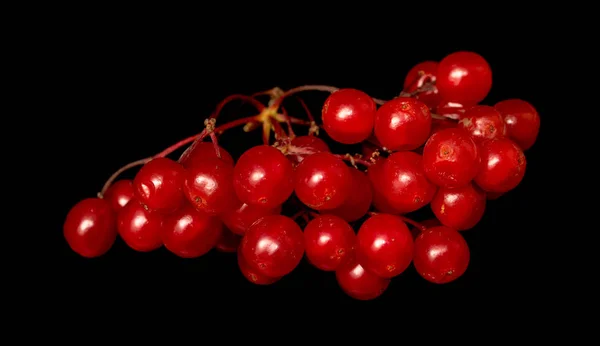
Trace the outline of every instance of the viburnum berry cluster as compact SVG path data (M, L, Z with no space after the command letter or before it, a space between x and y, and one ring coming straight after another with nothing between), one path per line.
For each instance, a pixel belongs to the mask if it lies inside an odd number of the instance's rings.
M492 106L480 105L492 87L492 71L487 61L477 53L460 51L450 54L439 62L427 61L414 66L407 75L400 96L388 101L378 100L359 90L326 86L303 86L286 91L276 88L250 96L232 95L220 103L200 134L187 138L152 157L130 163L119 170L109 179L97 197L82 200L69 211L64 224L64 236L73 251L87 258L101 256L109 250L119 235L131 249L145 252L164 247L181 258L196 258L214 249L236 253L240 271L251 282L261 285L272 284L292 272L305 256L315 268L333 272L342 290L354 299L369 300L380 296L387 288L391 279L403 273L412 263L419 275L430 282L440 284L454 281L466 272L470 259L469 247L460 232L473 228L483 216L487 200L494 199L515 188L523 179L526 168L525 151L533 145L539 132L540 120L536 109L526 101L510 98ZM305 105L308 121L289 115L282 103L287 97L309 89L331 93L322 106L320 127ZM262 127L264 144L248 148L236 161L218 142L219 134L239 125L246 131ZM242 100L256 107L257 114L217 126L217 118L223 106L233 100ZM327 142L317 136L322 128L332 140L347 145L362 144L362 154L332 153ZM429 205L436 218L418 222L404 216ZM122 171L142 165L133 180L116 180ZM170 153L191 143L178 160L167 158ZM292 124L308 126L308 135L295 135ZM295 212L282 214L284 203L292 204ZM269 96L268 104L258 101L264 96Z

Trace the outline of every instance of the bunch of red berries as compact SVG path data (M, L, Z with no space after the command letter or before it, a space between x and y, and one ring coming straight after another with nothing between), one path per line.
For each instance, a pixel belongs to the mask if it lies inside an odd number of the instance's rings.
M310 263L321 270L334 272L340 287L351 297L364 300L378 298L387 288L391 279L403 273L412 263L420 276L433 283L449 283L464 274L470 261L469 247L460 232L473 228L482 218L488 199L493 199L515 188L524 177L526 166L524 151L533 145L538 135L540 120L534 107L519 99L504 100L493 106L478 105L491 90L492 74L489 64L480 55L470 52L456 52L437 62L424 62L417 65L406 76L403 93L389 101L378 100L357 89L339 89L327 86L302 86L285 92L277 88L251 96L233 95L220 103L200 134L183 140L155 156L126 165L110 178L99 195L79 202L68 213L64 226L64 236L74 252L89 258L100 256L109 250L119 235L130 248L139 251L151 251L163 246L181 258L196 258L214 249L237 253L240 271L251 282L264 285L274 283L294 270L305 255ZM321 126L333 141L348 145L362 143L363 153L358 155L332 153L327 143L317 137L319 127L306 107L308 121L291 116L282 105L287 96L309 90L332 92L322 106ZM264 144L249 148L236 161L217 141L223 131L243 124L245 132L262 127ZM256 115L215 126L221 107L233 100L245 100L257 109ZM428 206L432 209L435 219L417 223L404 215ZM139 165L143 165L133 180L114 181L124 170ZM177 161L165 157L178 148L192 143ZM308 136L296 136L292 124L309 126ZM297 208L290 216L281 214L285 202ZM259 101L262 95L271 96L267 105Z

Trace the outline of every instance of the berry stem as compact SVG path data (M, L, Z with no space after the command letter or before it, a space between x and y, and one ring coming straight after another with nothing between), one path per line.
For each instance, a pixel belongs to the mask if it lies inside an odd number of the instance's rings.
M441 115L436 114L434 113L430 113L432 118L434 119L441 120L452 121L456 121L459 119L454 119Z
M288 133L290 138L295 138L296 136L294 132L292 127L291 120L286 110L282 106L282 112L284 116L287 127Z
M367 167L369 167L373 164L371 162L363 160L349 154L344 155L334 154L334 156L341 159L350 162L357 169L356 165L357 163Z
M295 98L300 102L300 103L306 113L307 116L310 122L314 122L315 121L313 116L308 107L302 98L298 97Z
M262 111L265 107L264 105L254 98L249 96L239 94L235 94L227 97L220 102L215 109L212 118L217 118L224 107L230 102L236 100L240 100L245 101L251 104L256 107L258 111Z
M102 189L98 194L99 199L100 198L104 198L103 197L106 191L120 174L129 169L134 167L143 165L153 159L152 157L148 157L150 158L146 158L129 163L118 169L105 183Z
M400 215L395 215L397 216L403 220L405 222L413 226L418 228L422 231L426 230L428 228L423 225L407 217ZM374 212L368 212L369 215L372 216L378 215L380 213Z

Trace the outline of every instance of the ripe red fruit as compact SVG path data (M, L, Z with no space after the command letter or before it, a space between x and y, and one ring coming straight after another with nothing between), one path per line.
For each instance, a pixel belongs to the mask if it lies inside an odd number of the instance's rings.
M320 152L330 152L329 148L325 141L315 136L299 136L294 138L291 142L292 150L288 151L287 157L294 163L299 163L306 157L315 153Z
M240 250L247 264L256 270L259 274L271 277L281 277L291 272L299 265L304 253L304 236L301 229L291 218L281 215L269 215L259 220L250 227L244 236L240 246Z
M308 223L304 230L304 236L307 259L317 268L326 271L333 271L337 269L343 261L347 259L354 249L356 238L354 231L348 223L339 217L332 215L320 215Z
M428 204L432 199L436 191L437 187L426 178L423 168L422 156L413 152L397 152L392 154L387 158L378 161L375 165L371 166L367 173L373 187L373 203L376 209L384 212L396 214L403 214L417 210Z
M481 167L475 178L475 183L485 191L502 193L514 189L522 180L525 174L526 168L526 159L522 150L512 141L506 138L501 139L491 140L481 144Z
M254 223L261 218L268 215L276 215L281 213L282 207L281 205L274 207L276 208L268 209L250 205L241 202L238 207L225 212L220 215L220 218L227 228L232 232L239 235L244 235L248 228Z
M296 178L294 190L299 200L307 206L316 210L334 209L340 206L345 202L351 191L352 176L348 167L342 160L326 152L321 152L306 157L296 168L295 176Z
M250 282L254 284L261 285L269 285L279 281L282 277L276 278L269 277L260 273L260 272L253 268L247 263L242 254L241 251L237 251L238 266L243 276Z
M479 155L477 145L466 130L459 128L449 128L434 133L429 139L425 145L423 152L423 165L425 174L430 181L439 186L448 187L458 187L466 185L473 179L479 170L481 161Z
M72 207L68 213L63 228L63 234L68 244L72 250L81 256L88 258L98 257L104 254L111 248L115 241L117 234L115 213L109 202L103 199L95 198L87 198L79 202Z
M522 150L528 150L535 142L539 132L540 124L540 120L538 112L532 105L525 101L518 99L511 99L499 102L493 107L496 109L503 115L507 130L507 136L520 146Z
M189 202L198 209L212 215L216 215L223 212L233 209L237 206L238 201L233 184L233 165L215 157L207 157L201 162L196 163L186 171L184 182L184 192Z
M486 194L474 184L470 183L464 186L456 188L440 188L431 202L431 209L439 221L444 225L460 231L473 228L481 219L484 213L486 206Z
M479 103L486 97L491 89L492 83L492 71L487 61L479 54L472 52L460 51L448 55L439 62L436 75L436 85L439 91L441 98L446 101L461 103L465 106L471 106Z
M192 167L197 163L201 163L206 159L210 157L218 158L212 142L206 142L197 140L185 150L181 156L178 161L184 168L188 168ZM222 160L229 163L234 164L234 161L232 157L226 150L219 146L219 150Z
M322 116L323 128L332 139L340 143L347 144L355 144L363 141L371 135L374 124L376 108L376 104L370 96L359 90L347 88L349 89L341 89L331 94L324 103L322 110Z
M166 217L163 224L162 240L166 248L177 256L184 258L194 258L199 257L207 253L215 246L221 235L223 226L219 219L204 212L196 210L194 207L186 203L184 206Z
M405 92L412 93L427 83L436 83L437 62L433 61L424 61L411 68L405 78L403 88ZM441 99L436 86L432 84L431 89L419 93L413 97L424 103L430 108L435 108L440 103Z
M393 151L410 150L415 149L424 144L429 136L431 128L431 115L428 106L424 103L413 98L403 97L398 97L387 102L380 107L376 113L374 129L374 134L383 147Z
M412 261L413 251L413 238L408 228L401 218L397 216L389 214L378 214L371 217L364 222L357 233L357 237L356 254L358 262L364 268L380 277L387 278L391 278L400 274L405 271Z
M457 127L457 123L456 122L451 120L437 119L432 119L431 135L441 130L448 128L453 128Z
M433 227L440 226L442 225L438 219L434 218L430 219L429 219L422 221L420 221L419 224L426 227L427 229ZM411 227L410 229L412 236L413 234L413 239L417 239L415 238L421 233L421 229L416 227Z
M326 210L326 212L340 217L348 222L352 222L361 218L369 211L373 197L373 192L370 180L369 179L366 174L356 169L349 168L352 178L351 186L353 187L353 191L347 197L343 203L338 207L334 209Z
M241 202L248 204L270 209L274 208L286 201L292 195L294 188L294 169L291 162L276 148L266 145L259 145L251 148L244 153L238 160L234 168L234 186L236 194Z
M145 164L139 171L135 177L133 182L135 195L139 201L150 209L163 212L169 212L174 210L181 206L185 200L183 192L184 169L179 163L167 158L156 158Z
M126 179L122 180L119 180L115 182L108 188L104 194L103 199L109 202L115 211L117 212L123 208L134 196L134 191L133 184L132 180Z
M229 230L224 227L215 247L218 251L222 252L231 253L236 252L239 246L242 237L233 233Z
M136 199L132 199L117 215L117 229L120 236L129 247L136 251L145 252L151 251L157 249L162 246L162 241L161 237L163 222L163 217L160 213L147 211Z
M504 137L506 133L505 125L501 115L494 107L483 105L478 105L472 107L467 110L458 123L458 127L465 129L472 137L476 143L480 143L485 140Z
M338 284L343 291L349 296L358 300L372 300L382 295L387 289L390 283L390 279L380 277L364 269L356 260L354 256L351 256L348 260L342 263L335 273Z
M455 280L463 275L467 270L470 259L470 254L468 244L459 232L448 227L442 226L427 229L416 238L414 248L414 258L413 262L416 270L423 278L430 282L439 284L448 283Z

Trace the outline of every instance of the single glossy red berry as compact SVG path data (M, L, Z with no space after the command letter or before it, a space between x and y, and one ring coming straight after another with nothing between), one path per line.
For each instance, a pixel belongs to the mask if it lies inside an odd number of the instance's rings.
M425 279L430 282L439 284L448 283L457 279L465 273L468 267L470 259L470 254L468 244L459 232L446 226L437 226L429 229L423 232L416 238L414 248L414 258L413 263L417 272Z
M264 217L252 225L243 237L240 247L245 260L249 265L263 275L271 277L281 277L290 273L298 266L304 254L304 235L297 223L287 216L279 215L270 215Z
M315 136L299 136L294 138L291 142L291 147L288 149L287 156L293 163L299 163L306 157L318 152L331 152L326 142L319 138Z
M524 177L526 169L526 158L521 148L508 138L485 141L481 146L480 150L481 154L481 167L475 178L475 183L485 191L502 193L507 192L513 189L521 182Z
M247 263L242 254L238 249L237 253L238 265L241 272L244 277L250 282L254 284L261 285L269 285L279 281L282 277L275 278L266 276L262 274L257 270L253 268Z
M104 194L103 198L110 203L114 210L118 212L121 209L134 197L134 191L133 184L132 180L126 179L122 180L119 180L115 182L108 188Z
M233 174L234 168L232 164L215 157L208 157L186 170L184 182L184 192L189 202L198 209L212 215L216 215L226 211L235 209L238 203L238 201L233 184Z
M199 141L197 140L193 143L187 148L181 156L178 161L184 168L188 168L192 167L197 163L201 162L206 159L210 157L214 157L218 158L213 143L209 142ZM226 150L219 146L219 151L222 160L231 164L234 164L234 161L231 155Z
M117 229L120 236L129 247L136 251L145 252L151 251L157 249L162 246L162 237L163 215L157 212L152 212L145 209L136 199L132 199L117 215Z
M440 226L442 225L438 219L434 218L430 219L429 219L422 221L420 221L419 224L427 228L427 229L433 227ZM410 229L412 236L413 234L413 239L417 239L415 238L420 234L422 230L420 228L416 227L411 227Z
M466 110L465 106L459 103L455 102L442 102L437 106L435 110L435 114L442 116L446 118L457 120L461 119L464 114Z
M506 133L505 125L501 115L494 107L483 105L477 105L468 109L458 123L458 127L465 129L472 137L476 143L480 143L485 140L504 137Z
M199 257L207 253L215 246L221 235L223 226L219 219L204 212L196 210L192 205L186 203L183 207L165 217L163 225L162 239L165 246L169 251L182 258L194 258Z
M116 215L109 202L103 199L95 198L87 198L74 205L67 214L63 227L63 234L68 244L72 250L81 256L88 258L98 257L104 254L111 248L115 241L117 236L116 223Z
M238 235L233 233L229 230L224 227L215 247L218 251L222 252L231 253L236 252L239 246L242 237Z
M410 93L414 92L428 83L434 83L436 82L437 62L433 61L424 61L411 68L405 78L404 83L404 91ZM437 87L433 84L425 91L419 93L414 96L417 99L421 101L431 108L435 108L440 103L441 99L438 92Z
M363 141L369 137L373 130L376 109L376 105L373 99L367 94L359 90L347 88L348 89L341 89L331 94L324 103L322 110L322 116L323 128L331 138L337 142L345 144L355 144Z
M366 215L370 208L373 197L373 192L370 180L369 179L366 174L356 169L349 168L352 177L352 181L351 185L353 189L344 202L338 207L334 209L326 210L326 212L340 217L349 223L355 221Z
M239 203L238 207L220 214L220 218L227 228L237 235L244 235L250 226L258 220L267 215L277 215L281 213L282 207L281 205L274 207L276 208L268 209L254 206L243 203Z
M382 295L387 289L390 283L390 279L380 277L364 269L357 261L353 255L347 261L343 262L335 272L337 282L341 289L349 296L358 300L372 300Z
M399 275L406 270L412 261L413 253L413 240L412 235L403 220L397 216L389 214L378 214L371 217L364 222L357 233L357 237L356 254L358 262L367 270L383 278L391 278Z
M466 130L459 128L449 128L434 133L429 139L425 145L423 152L423 165L425 174L430 181L439 186L448 187L458 187L466 185L471 182L479 170L480 164L480 159L477 145Z
M488 94L492 86L492 71L490 66L486 60L480 55L474 52L460 51L448 55L442 59L438 65L436 76L436 85L442 100L460 103L466 106L470 106L475 105L482 101Z
M507 136L520 146L522 150L527 150L535 143L539 132L540 124L540 118L538 112L532 105L525 101L518 99L511 99L499 102L493 107L496 109L502 114L507 130Z
M167 158L156 158L145 164L136 175L133 182L135 195L138 200L150 209L163 212L170 212L178 208L184 203L185 199L183 192L183 183L185 170L179 163Z
M342 205L350 194L352 186L352 177L349 167L340 159L327 152L321 152L306 157L296 168L295 176L296 178L294 191L299 200L307 206L316 210L334 209Z
M238 160L234 168L234 188L239 200L244 203L270 209L274 208L282 204L290 197L294 189L294 169L291 162L276 148L266 145L259 145L251 148L244 153Z
M351 226L344 220L337 216L324 214L317 217L309 222L304 230L304 236L307 259L317 268L326 271L334 271L345 261L352 252L354 248L356 240L356 236Z
M440 188L431 202L431 209L439 221L444 225L460 231L473 228L481 219L484 213L486 206L486 194L474 184L470 183L464 186L456 188Z
M413 98L403 97L399 97L389 101L384 104L377 110L376 115L374 129L374 133L381 145L389 150L396 151L413 150L424 144L430 135L431 125L431 115L428 106L424 103Z

